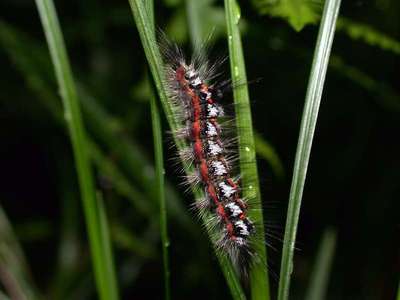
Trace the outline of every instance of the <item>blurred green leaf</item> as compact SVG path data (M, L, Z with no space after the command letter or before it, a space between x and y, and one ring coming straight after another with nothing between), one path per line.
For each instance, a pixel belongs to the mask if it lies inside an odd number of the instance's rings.
M269 142L262 138L262 136L255 132L254 136L256 151L257 155L258 155L269 163L272 169L275 174L279 179L283 179L283 178L285 174L284 168L281 160L278 154L274 148Z
M11 299L28 300L32 299L34 300L41 299L33 282L24 254L8 219L1 206L0 207L0 280L3 286L6 290Z
M179 5L184 1L182 0L163 0L163 2L164 2L166 6L173 7L175 7Z
M170 18L168 23L166 26L165 31L169 36L173 36L174 38L174 42L175 42L179 44L183 44L187 41L188 33L188 29L186 25L186 20L187 22L185 11L183 8L179 8L175 10L175 11L171 18Z
M351 39L361 41L371 46L379 47L380 49L391 52L398 55L400 54L400 42L397 40L377 30L369 25L356 22L348 18L342 17L338 19L337 26L337 30L346 33Z
M111 227L111 231L112 237L117 247L127 250L139 256L147 259L152 258L156 258L158 254L154 246L147 241L143 239L138 237L130 232L126 227L121 224L113 224Z
M316 24L320 17L320 14L322 2L321 0L256 0L251 1L259 13L269 15L273 17L279 17L285 19L296 31L300 31L307 25L312 24Z
M225 13L223 9L214 5L215 0L205 0L201 1L195 0L186 0L186 23L190 33L189 36L190 36L192 45L197 47L202 44L209 38L211 40L207 42L213 41L222 35L225 31ZM204 18L205 15L208 18Z
M54 229L52 225L49 221L40 219L41 220L31 220L27 222L22 222L15 226L15 230L20 240L24 242L45 239L55 234Z
M325 299L333 260L336 246L336 232L333 228L329 228L324 231L323 236L321 240L311 276L310 284L309 284L305 299L310 300L321 300Z
M392 110L399 112L400 110L400 96L398 92L384 81L381 81L372 77L358 68L346 62L340 57L336 55L332 55L330 61L330 67L341 74L343 76L357 84L369 92L374 96L376 103L387 109Z
M88 255L82 256L82 250L83 246L80 240L80 233L82 229L81 222L76 222L80 214L79 199L75 190L70 188L74 181L74 176L73 169L66 166L69 162L60 159L58 168L60 171L58 177L58 191L61 198L61 227L58 235L59 239L58 247L57 262L54 267L54 274L51 281L47 297L51 299L68 299L69 292L74 289L74 283L84 274L90 274L90 263Z

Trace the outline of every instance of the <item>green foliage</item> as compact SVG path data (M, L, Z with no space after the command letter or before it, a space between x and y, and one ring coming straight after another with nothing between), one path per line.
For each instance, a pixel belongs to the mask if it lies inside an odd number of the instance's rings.
M320 10L321 2L317 0L318 1L306 0L252 0L253 3L258 12L262 14L266 14L275 17L279 17L285 19L296 31L300 31L307 25L312 24L316 24L320 17Z
M208 37L212 33L211 38L215 40L218 37L224 32L225 28L225 21L224 10L221 8L213 5L216 0L207 0L203 1L193 0L186 0L186 13L188 28L190 32L189 36L191 39L192 45L199 45L203 43ZM208 18L204 18L205 15Z
M252 3L260 14L269 15L273 17L278 17L286 20L296 31L300 31L307 25L313 24L314 26L320 19L322 1L318 0L253 0ZM371 46L378 47L383 50L392 52L397 55L400 54L400 42L384 33L367 24L360 23L345 17L339 17L337 24L337 30L349 36L351 39L363 42Z

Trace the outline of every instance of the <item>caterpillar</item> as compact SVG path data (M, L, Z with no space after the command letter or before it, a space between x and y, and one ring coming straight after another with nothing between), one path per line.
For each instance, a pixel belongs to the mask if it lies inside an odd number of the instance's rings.
M249 258L254 255L250 241L255 232L255 226L247 215L248 207L247 201L241 198L241 191L238 176L233 177L234 163L232 152L232 140L227 133L224 126L219 121L226 116L220 102L226 89L232 83L228 80L219 82L215 79L219 77L218 69L225 59L216 60L212 65L208 63L204 47L196 52L190 60L186 59L181 49L175 44L164 38L161 46L165 67L165 78L169 99L174 108L173 113L175 118L181 126L175 133L176 137L184 141L187 147L179 152L180 159L187 162L188 166L193 166L191 173L186 177L190 186L202 189L205 195L204 199L195 201L199 214L209 216L208 222L216 236L216 248L229 256L233 264L242 274L246 274L249 263Z

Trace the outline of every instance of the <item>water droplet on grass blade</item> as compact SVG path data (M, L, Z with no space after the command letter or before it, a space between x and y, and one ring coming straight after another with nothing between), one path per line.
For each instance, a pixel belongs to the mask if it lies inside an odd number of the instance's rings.
M234 73L235 77L238 77L239 75L239 69L236 65L234 68Z
M235 19L234 20L235 24L237 25L239 23L241 15L241 11L239 6L236 1L233 1L234 5L233 6L233 12L234 12L233 14Z

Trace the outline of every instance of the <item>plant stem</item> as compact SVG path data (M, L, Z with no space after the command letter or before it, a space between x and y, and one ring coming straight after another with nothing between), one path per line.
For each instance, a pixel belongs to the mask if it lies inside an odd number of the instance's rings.
M170 281L169 258L169 244L167 221L167 213L165 201L164 178L163 155L162 136L161 127L160 116L155 96L151 95L150 101L152 120L153 135L155 156L155 163L157 183L157 193L159 198L160 212L160 232L161 236L163 257L165 289L165 299L170 300Z
M162 129L159 110L156 97L151 88L150 103L152 122L152 126L154 149L155 163L156 183L157 181L156 191L159 201L160 234L161 236L163 258L164 276L165 299L170 300L170 280L169 257L169 246L170 244L168 236L167 215L165 193L165 189L164 187L165 183L163 155ZM155 36L154 16L154 2L151 0L145 0L144 3L147 4L148 18L153 32L153 36Z

